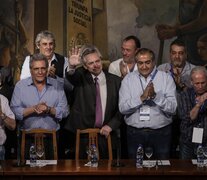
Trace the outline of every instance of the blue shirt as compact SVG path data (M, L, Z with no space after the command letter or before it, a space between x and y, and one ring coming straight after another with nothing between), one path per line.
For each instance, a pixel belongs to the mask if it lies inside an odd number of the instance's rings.
M140 109L143 105L142 101L141 101L140 97L143 93L143 91L146 87L154 73L156 69L155 67L151 74L146 78L145 78L137 71L127 74L122 81L121 87L119 93L119 109L121 113L125 115L125 120L126 124L138 128L148 128L157 129L166 126L172 122L172 115L175 113L177 105L176 96L176 87L174 82L171 76L167 73L158 70L153 80L154 88L156 95L154 99L147 102L148 106L150 106L150 120L146 121L140 121Z
M47 78L46 86L45 87L42 91L43 92L38 92L38 91L35 85L34 85L31 77L29 77L18 82L15 87L12 98L11 103L11 108L13 111L16 117L16 119L21 121L22 128L27 130L32 129L38 128L49 129L49 130L54 129L58 130L59 128L59 123L57 122L63 118L68 116L69 110L66 97L64 92L63 83L55 79L48 77ZM48 106L53 107L56 109L56 115L52 116L48 114L42 114L40 115L36 114L32 114L26 117L23 117L23 112L25 108L31 107L36 105L41 102L45 102Z

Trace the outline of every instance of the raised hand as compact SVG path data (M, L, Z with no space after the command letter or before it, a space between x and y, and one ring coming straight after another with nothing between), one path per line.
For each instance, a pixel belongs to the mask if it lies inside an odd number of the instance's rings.
M152 82L150 82L145 89L143 93L140 98L141 98L142 102L149 99L154 99L156 95L155 91L154 90L154 86Z
M124 61L121 61L119 65L120 67L120 71L122 75L122 77L126 77L125 76L127 73L127 65L128 64L124 63Z
M179 68L173 68L173 71L175 83L179 85L181 82L181 70L180 72Z
M54 64L53 64L49 67L48 72L48 76L55 78L56 74L55 76L56 69Z
M148 86L149 90L148 95L149 99L154 99L156 95L155 91L154 90L154 86L152 82L150 82Z
M80 48L76 46L77 47L72 48L69 52L69 57L68 58L70 67L75 67L81 64L80 58L80 54L81 48Z
M207 101L207 93L205 93L201 95L196 97L196 102L201 106L205 101L206 99Z

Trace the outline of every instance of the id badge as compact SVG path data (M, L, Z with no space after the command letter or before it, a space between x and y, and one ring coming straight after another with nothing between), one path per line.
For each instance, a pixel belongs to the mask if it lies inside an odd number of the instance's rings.
M146 105L143 105L140 109L140 120L143 121L149 121L150 119L150 107Z
M195 127L193 129L192 141L193 143L197 143L201 144L203 139L203 133L204 129L203 128L199 128Z

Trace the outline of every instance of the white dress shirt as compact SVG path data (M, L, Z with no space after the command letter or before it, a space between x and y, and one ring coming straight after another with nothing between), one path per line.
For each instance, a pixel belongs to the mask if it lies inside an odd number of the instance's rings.
M27 56L25 59L24 63L23 63L21 72L20 76L20 80L25 79L26 79L26 78L31 76L29 64L30 60L30 56ZM64 69L63 73L63 77L65 77L65 71L68 66L68 60L65 56L64 60L65 58L64 66L63 71ZM55 55L56 54L54 54L51 61L49 63L49 67L51 66L51 62L54 60L58 61L57 60L57 59Z

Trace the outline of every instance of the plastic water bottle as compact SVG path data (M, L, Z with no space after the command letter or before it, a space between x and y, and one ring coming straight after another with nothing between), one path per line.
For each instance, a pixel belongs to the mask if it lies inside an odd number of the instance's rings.
M30 167L35 167L37 162L37 158L36 151L34 144L33 143L30 147L29 153L30 159Z
M143 162L144 152L143 147L140 143L137 149L136 156L136 167L138 168L142 168L143 166Z
M204 156L203 152L204 152L202 145L199 145L197 149L197 167L204 167Z
M98 167L98 154L97 149L95 144L92 144L91 147L91 167Z

